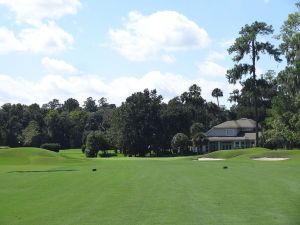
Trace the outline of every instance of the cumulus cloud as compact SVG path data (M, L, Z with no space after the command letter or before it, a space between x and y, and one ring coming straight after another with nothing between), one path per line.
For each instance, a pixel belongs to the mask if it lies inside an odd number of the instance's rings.
M62 17L67 14L76 14L78 10L81 5L80 0L0 0L0 4L5 5L11 11L15 14L17 22L25 22L30 24L34 24L39 23L44 19L56 20Z
M0 54L16 51L25 51L35 53L51 54L63 51L73 45L74 40L73 36L57 25L55 21L67 14L76 14L81 5L80 0L6 0L0 0L0 4L5 5L12 13L13 11L17 23L22 25L19 33L17 34L5 27L0 27Z
M227 71L227 68L212 61L206 60L198 65L200 75L208 78L213 77L224 77Z
M13 32L4 27L0 27L0 53L2 54L17 50L18 51L19 49L19 51L24 49L19 39L16 37L15 36Z
M161 11L148 15L143 15L138 12L134 11L129 13L123 28L117 29L109 29L108 34L113 48L126 58L133 61L140 61L152 58L164 59L166 54L167 56L173 58L173 57L166 53L183 50L203 48L209 45L210 41L207 32L185 16L175 11Z
M42 104L56 98L62 101L70 97L76 98L82 103L87 97L91 96L95 98L106 97L112 103L118 104L118 105L134 92L141 91L146 88L153 89L157 89L158 93L163 95L166 101L174 97L179 95L188 89L189 86L195 83L202 88L202 96L207 99L212 100L211 91L216 87L221 88L224 92L225 97L233 88L233 87L225 82L219 81L212 81L199 77L192 79L187 78L183 75L170 73L163 73L159 71L152 71L138 78L129 76L125 77L121 77L110 81L105 80L102 76L94 75L88 75L76 76L72 75L65 77L61 75L47 75L36 81L30 81L23 78L15 78L5 75L0 75L0 97L0 103L2 104L6 102L19 102L28 104L36 102Z
M41 24L35 27L28 28L22 29L18 36L17 36L11 31L4 27L0 27L0 52L2 54L14 51L25 51L34 53L38 53L51 54L63 51L71 47L74 43L74 39L71 34L68 33L54 23L54 22L50 22L46 24Z
M66 73L70 73L72 74L77 73L79 72L77 68L70 64L62 60L54 59L55 58L44 57L41 61L42 64L46 69L61 72Z

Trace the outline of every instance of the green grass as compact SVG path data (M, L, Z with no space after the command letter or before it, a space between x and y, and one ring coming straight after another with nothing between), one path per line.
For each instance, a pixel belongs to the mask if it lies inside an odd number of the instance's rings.
M239 159L237 160L246 159L250 159L264 157L276 158L279 157L285 157L291 159L291 160L298 159L300 160L300 150L272 150L264 148L252 148L248 149L242 149L228 150L216 151L199 157L219 158L228 159Z
M154 158L128 158L116 157L101 159L85 159L79 149L67 150L57 153L31 148L20 148L16 149L0 149L0 224L9 225L67 225L118 224L126 225L185 224L190 225L197 224L227 224L233 225L237 224L291 225L300 225L300 151L272 151L265 149L259 149L224 151L211 153L205 157L228 158L228 160L209 162L191 160L196 157ZM264 156L273 157L289 156L290 160L274 162L250 161L250 157ZM21 173L12 171L32 171ZM226 165L229 169L222 169ZM92 173L93 168L98 170Z

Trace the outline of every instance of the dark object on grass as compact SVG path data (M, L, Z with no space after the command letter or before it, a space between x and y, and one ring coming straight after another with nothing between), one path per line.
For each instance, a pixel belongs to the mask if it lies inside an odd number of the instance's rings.
M92 171L96 171L98 170L94 168L93 170L92 168Z
M227 166L223 166L223 169L228 169L228 167Z

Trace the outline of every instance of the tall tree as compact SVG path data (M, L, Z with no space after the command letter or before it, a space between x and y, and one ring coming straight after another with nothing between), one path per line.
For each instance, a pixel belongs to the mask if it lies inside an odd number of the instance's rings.
M150 90L146 89L142 92L138 92L133 94L127 98L125 103L122 103L121 107L119 107L115 114L113 124L113 129L115 134L115 138L119 148L123 150L125 154L134 155L144 156L150 149L150 148L158 150L158 141L161 136L160 134L161 130L162 132L160 115L161 107L162 96L158 95L157 94L156 90L148 91Z
M228 50L229 54L234 54L233 61L237 63L232 69L228 70L226 75L229 82L235 84L238 80L242 80L243 76L251 75L251 85L253 88L254 104L256 127L256 145L258 145L259 138L258 135L258 115L257 98L258 98L256 90L257 85L256 64L259 59L261 54L265 54L266 53L273 57L276 61L280 62L281 61L280 57L279 59L280 53L279 49L275 48L271 43L267 41L263 42L259 41L261 36L269 35L274 32L272 26L268 25L263 22L258 22L256 21L250 25L245 25L239 33L241 35L237 38L236 38L234 43ZM239 63L244 59L247 54L250 57L251 63Z
M300 73L300 1L296 4L298 11L289 15L287 20L286 20L281 28L280 36L278 36L281 40L280 48L285 55L287 63L287 67L279 73L277 79L279 92L272 102L272 106L271 115L267 122L266 130L264 134L267 144L270 144L276 147L292 148L296 146L300 147Z
M84 110L88 112L96 112L97 110L96 99L95 101L92 97L88 97L86 100L85 102L84 100Z
M272 104L271 104L273 97L277 95L277 82L275 76L275 71L269 71L262 75L257 81L256 92L257 96L257 100L258 122L260 123L264 121L267 115L268 110L270 110ZM254 90L252 79L248 79L244 82L242 82L242 86L241 90L234 90L231 94L229 98L229 102L234 102L233 107L232 105L231 110L236 116L236 118L250 118L255 119L255 112L253 108L254 100Z
M40 129L37 122L35 121L30 121L28 125L22 132L22 139L23 145L27 146L36 147L40 147L41 143L41 136Z
M221 89L217 88L215 88L212 92L212 97L213 97L217 98L218 108L219 106L219 97L222 97L223 95L223 93Z
M79 103L76 99L70 98L66 100L63 105L63 109L69 112L73 111L79 108Z
M53 100L47 103L48 104L43 104L42 108L43 106L43 108L52 110L61 108L62 107L62 103L61 105L58 99L53 99Z

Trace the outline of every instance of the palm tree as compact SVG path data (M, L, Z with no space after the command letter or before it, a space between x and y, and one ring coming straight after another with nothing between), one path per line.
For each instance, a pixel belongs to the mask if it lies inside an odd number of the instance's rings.
M217 88L215 88L212 92L212 97L216 97L217 98L218 108L219 106L219 102L218 98L221 97L223 97L223 93L221 89Z

